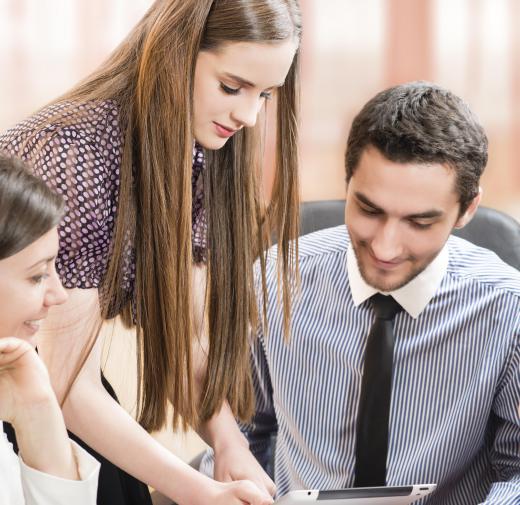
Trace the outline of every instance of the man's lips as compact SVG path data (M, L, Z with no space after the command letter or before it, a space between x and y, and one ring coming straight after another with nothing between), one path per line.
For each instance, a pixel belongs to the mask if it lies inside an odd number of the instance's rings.
M396 268L403 264L403 260L395 260L389 261L381 260L371 253L369 251L369 255L371 260L378 268L386 270L391 270Z

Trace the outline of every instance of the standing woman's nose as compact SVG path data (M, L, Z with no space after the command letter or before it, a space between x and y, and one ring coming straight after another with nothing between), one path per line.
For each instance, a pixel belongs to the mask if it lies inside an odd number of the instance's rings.
M259 113L265 101L265 99L259 95L256 95L252 93L244 93L237 102L231 113L231 117L235 123L236 123L240 126L251 127L255 126Z

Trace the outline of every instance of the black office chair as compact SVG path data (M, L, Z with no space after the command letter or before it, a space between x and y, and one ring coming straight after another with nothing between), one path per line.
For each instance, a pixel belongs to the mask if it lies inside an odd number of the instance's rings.
M454 230L453 234L463 238L479 246L487 248L495 252L503 261L520 270L520 224L515 219L500 211L486 207L479 207L471 222L463 228ZM331 200L326 201L305 202L301 205L300 216L301 222L300 235L304 235L320 229L331 227L344 223L345 200Z

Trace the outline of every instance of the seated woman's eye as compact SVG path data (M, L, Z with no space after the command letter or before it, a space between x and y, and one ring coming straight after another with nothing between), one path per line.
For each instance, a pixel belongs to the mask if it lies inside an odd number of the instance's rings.
M31 281L35 284L39 284L45 280L47 277L48 279L48 274L39 274L31 277Z
M261 98L263 98L267 100L270 100L272 97L272 93L270 92L265 91L260 94Z
M240 89L241 88L233 88L228 86L221 82L220 85L221 89L227 94L231 95L235 95L239 93Z

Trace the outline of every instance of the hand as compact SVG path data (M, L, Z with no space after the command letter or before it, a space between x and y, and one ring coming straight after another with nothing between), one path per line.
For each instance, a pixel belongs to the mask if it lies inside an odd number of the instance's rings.
M274 483L266 473L250 451L246 443L240 443L228 444L222 447L215 448L214 477L217 480L223 482L246 480L252 481L260 490L273 497L276 491L276 487Z
M66 479L78 479L78 472L59 405L51 386L49 376L46 368L33 347L26 342L14 337L0 338L0 419L10 422L15 429L21 456L27 465L42 472Z
M33 347L23 340L14 337L0 338L0 419L10 422L16 427L17 420L26 414L28 410L32 410L36 407L43 404L47 405L56 401L50 382L46 367L40 359Z
M273 504L273 498L268 494L258 489L257 485L250 481L244 480L224 483L213 481L209 491L209 496L201 497L200 505L206 505L210 503L213 505L269 505ZM205 495L206 493L201 493Z

